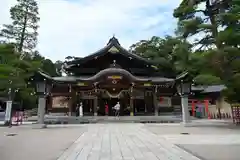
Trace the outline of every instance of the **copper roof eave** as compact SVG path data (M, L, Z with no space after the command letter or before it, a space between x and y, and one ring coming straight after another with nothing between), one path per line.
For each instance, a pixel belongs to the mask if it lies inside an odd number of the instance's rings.
M54 78L49 75L45 73L41 70L39 70L38 73L45 78L49 80L54 80L52 79Z
M133 57L140 60L144 61L149 64L153 64L153 62L140 56L136 54L134 54L130 52L124 48L120 45L116 45L118 46L114 46L116 47L120 50L124 52L126 54L131 57Z
M69 68L75 65L79 62L86 61L95 57L107 50L108 50L112 47L111 44L108 44L108 45L101 49L83 58L74 60L73 61L67 62L67 66L65 67Z
M94 77L87 78L77 77L53 77L53 81L60 82L67 82L72 83L80 81L93 81L96 80L92 78ZM162 79L160 76L159 80L155 80L156 77L142 78L135 77L136 79L136 80L132 82L145 82L160 83L166 83L171 82L169 83L174 83L175 81L171 79Z
M99 79L103 76L107 74L120 74L129 78L130 81L135 82L151 82L155 83L162 82L174 82L174 79L167 78L163 77L138 77L133 75L129 72L123 69L119 68L108 68L99 72L95 75L90 77L73 77L75 76L67 77L53 77L53 80L56 81L68 82L85 81L95 81Z
M182 80L188 77L186 76L189 76L188 71L186 71L176 76L175 80L177 81Z

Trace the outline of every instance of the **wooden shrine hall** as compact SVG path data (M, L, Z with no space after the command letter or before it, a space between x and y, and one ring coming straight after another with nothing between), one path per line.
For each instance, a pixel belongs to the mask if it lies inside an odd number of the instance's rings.
M56 77L52 77L40 71L34 76L32 80L37 83L38 95L46 99L46 112L56 113L57 112L66 113L70 115L74 115L76 111L76 106L83 102L83 114L88 116L105 115L105 104L109 106L108 116L113 116L113 111L112 107L119 101L121 106L120 113L121 116L128 115L158 115L159 111L159 97L164 97L171 100L172 97L177 95L177 83L185 81L188 73L184 73L176 77L157 68L152 61L145 59L138 55L130 52L121 46L117 38L113 37L109 41L106 46L92 54L83 58L74 58L74 60L67 62L62 66L68 76Z

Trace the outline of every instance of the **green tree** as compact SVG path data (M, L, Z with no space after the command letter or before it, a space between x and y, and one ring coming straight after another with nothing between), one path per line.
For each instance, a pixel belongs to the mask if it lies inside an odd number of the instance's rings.
M56 71L59 76L61 76L63 73L62 65L65 63L59 60L55 62Z
M146 58L153 60L157 65L159 69L165 72L170 72L176 75L188 70L190 74L194 77L198 75L199 74L201 69L205 62L205 57L201 54L194 54L192 50L191 51L192 45L190 44L186 41L178 37L166 36L165 38L155 37L153 37L149 40L143 40L134 44L130 47L130 50L135 53L137 53ZM195 81L201 84L206 82L198 78Z
M200 58L206 64L202 64L200 74L195 79L201 83L207 82L207 84L212 83L220 83L224 78L226 74L226 67L221 64L223 64L222 59L222 55L221 57L219 53L223 51L224 45L221 41L218 40L219 36L219 32L220 32L223 26L220 22L220 15L226 11L230 6L225 2L217 3L221 1L203 0L183 0L181 4L174 11L174 17L178 18L178 25L177 32L182 38L186 39L194 36L197 37L194 41L191 41L194 51L196 49L195 56ZM209 79L206 81L207 77Z
M34 64L36 67L36 64L39 68L40 69L51 76L57 76L62 75L59 72L57 66L58 68L60 64L56 64L51 61L50 59L46 59L36 51L31 54L25 53L25 55L23 59L24 60L29 62L30 63Z
M163 70L167 72L170 72L174 74L177 74L182 71L187 69L188 68L188 64L190 49L191 47L189 43L178 38L170 36L167 36L164 38L154 36L149 40L142 40L134 44L130 47L130 51L150 60L151 60L156 64L158 68Z
M198 36L198 39L192 43L195 48L201 50L196 52L203 57L203 61L206 65L202 65L201 74L196 77L197 80L204 81L204 80L210 83L220 83L224 84L228 87L224 92L225 97L231 102L240 102L239 94L240 92L239 85L240 61L239 57L240 57L239 43L240 41L240 1L236 0L215 1L207 0L183 0L179 7L175 9L174 16L179 19L177 33L184 38L188 38L192 36ZM206 6L199 9L200 5Z
M26 80L33 74L33 70L36 70L37 66L36 66L26 61L18 59L21 55L17 52L16 53L15 45L11 44L1 44L0 47L0 61L1 59L0 68L0 82L1 80L0 87L1 95L6 96L8 95L10 99L13 99L16 92L20 91L24 91L28 90L26 83Z
M219 18L218 18L220 10L222 11L226 8L224 4L221 5L216 3L213 3L213 0L183 0L181 4L174 11L174 17L178 18L178 32L183 38L187 38L194 35L198 35L194 43L195 47L197 45L201 46L198 48L202 49L204 47L210 47L210 48L214 47L221 48L222 44L218 41L217 40L218 35L221 24L219 22ZM215 2L219 2L221 1L217 1ZM201 6L203 7L198 7Z
M224 44L224 49L220 52L219 59L220 59L219 63L222 67L226 76L224 80L224 84L228 87L224 90L223 94L230 103L240 103L240 96L239 98L240 90L240 85L239 81L240 75L240 1L236 0L233 0L228 3L228 9L220 15L221 25L225 27L224 28L219 34L218 39L219 42Z
M44 59L42 62L41 69L45 72L49 74L51 76L59 76L59 74L55 64L49 59Z
M37 37L38 33L37 33L39 17L38 14L38 6L36 1L34 0L17 0L17 4L10 9L10 13L12 21L12 24L7 24L3 25L3 29L1 30L0 35L6 38L11 42L17 43L16 44L18 53L22 53L22 51L28 52L32 52L35 47L36 47L37 41Z

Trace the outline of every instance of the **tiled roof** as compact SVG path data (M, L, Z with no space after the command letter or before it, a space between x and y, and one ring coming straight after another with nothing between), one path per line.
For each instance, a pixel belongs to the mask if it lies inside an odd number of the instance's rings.
M207 93L220 92L227 87L224 85L211 85L209 86L193 86L192 89L194 91L201 91L201 93Z
M208 86L208 87L204 89L203 93L217 92L221 92L222 90L226 89L226 86L224 85L211 85L213 86Z

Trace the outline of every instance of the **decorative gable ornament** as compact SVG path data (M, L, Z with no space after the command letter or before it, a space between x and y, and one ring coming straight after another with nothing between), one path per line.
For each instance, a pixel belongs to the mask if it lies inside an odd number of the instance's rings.
M111 53L116 53L120 51L114 46L112 47L107 51Z
M150 66L156 70L158 69L158 67L154 65L152 65Z

